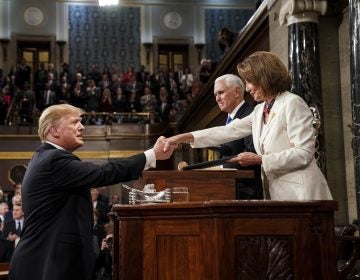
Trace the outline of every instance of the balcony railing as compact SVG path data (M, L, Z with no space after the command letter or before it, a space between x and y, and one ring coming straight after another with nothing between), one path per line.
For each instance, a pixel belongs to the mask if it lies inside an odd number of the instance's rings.
M160 123L161 121L156 113L148 113L150 112L142 113L131 113L129 112L125 113L111 112L113 113L103 112L93 112L89 113L83 113L83 119L82 123L85 125L106 125L126 123L147 124L151 124Z

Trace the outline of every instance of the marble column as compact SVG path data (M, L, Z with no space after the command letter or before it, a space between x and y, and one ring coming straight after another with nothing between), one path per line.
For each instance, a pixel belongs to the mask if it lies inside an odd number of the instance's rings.
M288 0L283 2L283 5L280 10L279 20L281 25L286 23L288 27L288 47L289 51L288 58L288 66L293 82L291 91L296 94L300 95L307 103L310 107L314 115L313 125L316 130L316 155L317 163L325 173L324 139L323 130L321 125L322 107L319 46L318 23L318 17L326 12L327 5L327 1L317 0Z
M360 38L360 0L349 0L349 20L350 42L350 67L351 89L352 114L353 118L352 126L353 132L353 153L354 159L356 196L357 206L357 213L358 221L360 218L360 75L359 77L360 69L360 48L359 44Z

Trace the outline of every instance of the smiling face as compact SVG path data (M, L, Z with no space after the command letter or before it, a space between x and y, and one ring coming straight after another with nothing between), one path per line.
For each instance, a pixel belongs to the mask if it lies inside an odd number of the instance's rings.
M216 100L217 103L221 111L229 113L231 113L240 102L242 101L240 92L240 88L234 85L230 85L230 86L227 85L225 80L220 80L215 83L214 88L214 93Z
M246 91L250 93L253 98L256 102L259 102L264 100L264 96L262 92L261 88L251 83L247 82L246 83Z

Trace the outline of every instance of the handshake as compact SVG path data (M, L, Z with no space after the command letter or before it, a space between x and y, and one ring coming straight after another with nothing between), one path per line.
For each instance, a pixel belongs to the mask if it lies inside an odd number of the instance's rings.
M189 144L194 142L194 137L192 133L185 133L166 138L162 136L158 138L153 148L157 160L164 160L170 158L170 157L179 144L183 143L187 143ZM243 152L225 162L232 162L237 163L243 166L250 166L256 164L262 164L262 156L252 152Z
M167 138L163 137L165 136L160 136L157 140L153 148L157 160L164 160L170 158L170 157L173 153L173 151L177 148L178 144L184 143L188 143L192 142L194 138L193 137L191 133L183 133L185 134L181 134Z

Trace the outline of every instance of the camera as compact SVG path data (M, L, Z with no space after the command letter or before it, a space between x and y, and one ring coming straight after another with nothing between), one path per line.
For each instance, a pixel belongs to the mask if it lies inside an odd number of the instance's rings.
M113 242L113 238L111 237L110 237L106 239L106 243L108 246L112 246Z

